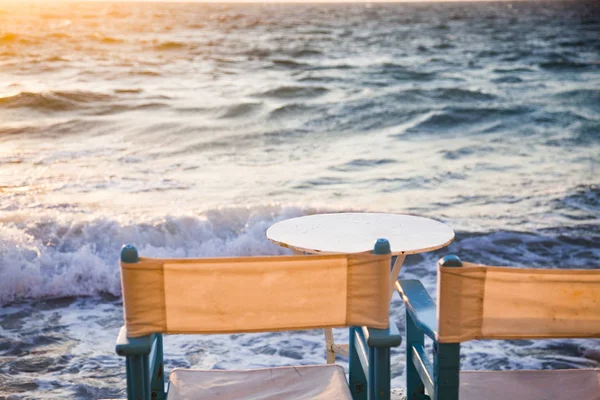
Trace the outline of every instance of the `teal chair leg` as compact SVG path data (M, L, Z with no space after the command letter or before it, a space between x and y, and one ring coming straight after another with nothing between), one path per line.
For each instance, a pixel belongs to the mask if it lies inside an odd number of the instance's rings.
M149 377L148 370L148 355L135 355L126 357L127 381L128 400L147 400L150 398L148 388Z
M391 379L390 364L390 348L395 347L400 345L402 340L401 336L395 324L391 323L388 329L375 329L363 327L361 334L356 336L368 350L368 400L390 400L390 383Z
M126 357L127 391L128 400L165 400L166 396L164 388L164 376L163 353L162 335L156 334L135 338L127 338L125 329L122 328L117 339L116 348L117 354Z
M151 400L165 400L165 385L164 374L163 351L163 344L162 335L156 335L154 353L150 356L151 363L150 367L151 379L150 383L151 393Z
M418 345L424 346L424 332L417 327L411 315L407 309L406 314L406 378L407 400L419 400L424 398L425 388L413 360L413 346Z
M390 385L391 376L390 369L390 348L401 344L401 337L395 325L391 324L388 329L375 329L355 327L350 330L349 358L350 362L350 389L354 400L390 400Z
M374 353L374 357L372 367L371 369L374 370L374 375L373 384L369 386L373 387L373 399L378 400L389 400L391 391L390 382L391 378L390 369L390 347L385 347L383 348L371 348L370 351Z
M369 365L368 376L368 399L371 400L375 399L375 394L376 392L374 383L376 378L375 371L375 353L374 348L368 347L368 361Z
M368 393L367 389L368 387L367 378L365 375L364 370L359 355L359 349L357 341L357 330L361 328L350 327L349 332L349 385L352 396L354 400L368 400Z
M434 384L436 388L434 400L459 400L460 352L460 343L451 343L443 344L434 342Z

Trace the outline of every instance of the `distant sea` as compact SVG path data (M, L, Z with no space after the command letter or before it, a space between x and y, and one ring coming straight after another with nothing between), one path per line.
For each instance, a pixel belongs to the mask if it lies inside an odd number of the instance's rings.
M456 241L446 249L408 258L401 276L421 279L435 296L437 258L452 252L479 264L555 268L600 268L600 2L592 1L362 4L245 4L63 3L49 2L0 3L0 399L92 399L125 396L125 361L114 354L114 342L122 320L118 260L120 245L133 242L145 256L186 257L285 254L284 250L266 241L265 230L282 219L319 212L380 211L416 214L446 222L457 232ZM325 362L322 332L303 332L166 338L166 367L240 368ZM551 341L467 342L462 349L462 368L502 370L600 367L598 340L559 340ZM392 359L393 387L404 387L404 350L395 350ZM403 330L404 314L400 299L393 299L393 319ZM347 340L346 330L335 330L337 341Z

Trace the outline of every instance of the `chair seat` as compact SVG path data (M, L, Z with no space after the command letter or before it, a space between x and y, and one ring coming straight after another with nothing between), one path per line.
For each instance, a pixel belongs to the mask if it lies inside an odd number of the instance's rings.
M504 400L508 399L521 400L571 400L575 399L600 400L600 369L577 369L573 370L531 370L509 371L463 371L460 375L460 400Z
M204 370L174 369L171 374L168 395L168 400L207 400L211 399L228 400L279 400L283 399L298 400L306 399L341 400L352 400L343 368L338 365L319 365L315 366L281 367L251 370Z

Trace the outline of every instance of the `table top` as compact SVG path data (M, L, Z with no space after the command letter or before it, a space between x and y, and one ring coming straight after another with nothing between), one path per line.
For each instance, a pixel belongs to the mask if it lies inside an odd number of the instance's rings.
M427 218L401 214L375 213L336 213L334 214L318 214L283 220L271 226L267 231L267 238L277 244L299 252L316 253L355 253L371 251L377 238L385 238L390 242L392 254L415 254L435 250L449 245L454 240L454 233L452 229L443 223Z

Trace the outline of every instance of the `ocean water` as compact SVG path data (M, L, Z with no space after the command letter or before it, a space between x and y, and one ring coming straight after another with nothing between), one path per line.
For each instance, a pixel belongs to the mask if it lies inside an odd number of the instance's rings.
M119 248L125 243L135 243L143 255L180 257L287 254L264 237L267 227L282 219L324 211L387 211L427 216L450 224L458 235L447 249L408 258L401 276L421 279L435 296L435 261L450 252L472 262L497 265L587 269L600 267L600 6L596 1L551 2L336 4L0 3L0 399L89 399L125 396L124 361L114 354L114 341L122 321L118 261ZM239 368L325 362L321 331L166 338L166 367ZM600 343L596 340L539 341L471 342L462 347L462 367L479 370L600 367ZM392 361L393 387L404 386L404 351L396 349ZM402 303L395 297L391 314L402 330L404 321ZM348 339L345 330L334 331L339 342Z

